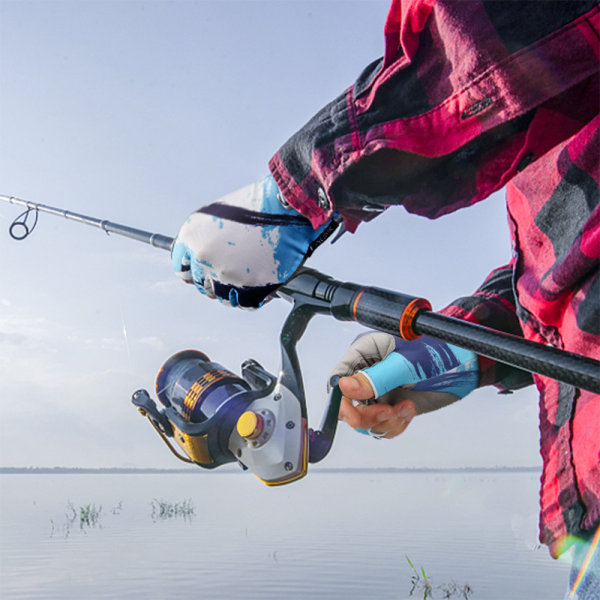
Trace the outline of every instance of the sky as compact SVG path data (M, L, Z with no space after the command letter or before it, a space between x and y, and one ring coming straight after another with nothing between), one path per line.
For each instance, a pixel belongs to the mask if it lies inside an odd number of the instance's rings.
M383 53L383 28L388 1L210 1L196 0L60 1L0 0L0 193L174 236L190 212L266 175L268 158L318 109L349 86L366 65ZM156 373L169 356L182 349L196 348L236 373L250 356L275 374L279 367L279 332L291 305L277 299L255 313L228 308L206 298L173 276L167 252L43 213L32 235L19 243L9 237L8 228L21 209L0 202L0 466L141 467L181 467L130 403L131 393L142 387L153 391ZM471 293L492 269L508 262L511 252L502 190L480 204L434 221L412 216L398 206L316 252L307 265L341 280L374 285L428 298L438 310L457 297ZM322 467L454 467L539 466L537 393L533 387L506 397L488 387L443 410L416 418L402 437L389 441L369 439L341 424L334 446ZM317 426L327 403L326 380L335 364L362 327L320 315L311 324L299 346L311 426Z

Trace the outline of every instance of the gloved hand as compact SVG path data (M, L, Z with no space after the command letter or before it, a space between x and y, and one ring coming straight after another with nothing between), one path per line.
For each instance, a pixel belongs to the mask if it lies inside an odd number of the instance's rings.
M479 385L479 363L477 355L470 351L424 336L412 341L406 341L385 333L376 332L363 335L356 339L334 369L330 381L331 385L339 384L343 396L339 414L340 418L359 431L377 437L392 438L403 432L415 415L437 409L464 397Z
M172 250L172 264L175 271L188 283L194 283L201 292L224 303L245 308L259 308L270 294L291 277L314 248L335 229L335 224L330 221L315 231L309 221L294 209L284 204L274 179L270 175L260 181L230 194L192 214L181 228Z

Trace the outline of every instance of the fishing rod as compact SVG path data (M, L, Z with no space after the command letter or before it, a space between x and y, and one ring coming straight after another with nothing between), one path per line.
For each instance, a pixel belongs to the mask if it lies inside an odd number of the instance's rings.
M511 366L549 377L600 394L600 362L590 358L527 340L520 337L433 312L428 301L393 291L351 283L342 283L314 270L304 269L278 290L277 295L292 301L313 301L324 307L328 307L332 316L339 320L354 320L368 327L408 339L421 335L428 335L470 350ZM14 220L9 229L12 238L22 240L34 230L25 223L29 212L44 212L99 228L108 233L113 233L169 251L173 244L174 238L73 212L0 194L0 200L27 207L26 211ZM16 227L22 228L24 233L18 236L15 231Z
M426 335L451 343L517 368L549 377L595 393L600 393L600 361L434 312L428 300L385 289L338 281L313 269L304 268L274 293L287 300L294 305L282 328L280 339L282 362L278 377L273 376L254 360L243 363L241 378L198 351L185 351L171 357L160 370L156 382L157 395L164 408L160 411L145 389L133 393L132 401L150 422L177 457L209 469L236 460L269 485L281 485L305 476L307 463L318 462L329 452L335 433L341 393L334 385L319 430L309 429L303 383L296 346L313 316L320 314L328 314L341 321L355 321L370 328L411 340ZM15 240L25 239L36 227L39 211L89 225L166 250L171 250L175 238L0 194L0 200L26 207L10 226L9 233ZM170 444L171 437L188 457L182 455Z

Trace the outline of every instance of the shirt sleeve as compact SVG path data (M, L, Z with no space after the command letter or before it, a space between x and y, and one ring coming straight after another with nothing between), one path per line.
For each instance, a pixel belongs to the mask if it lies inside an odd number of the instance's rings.
M523 337L523 333L516 312L515 298L513 290L513 263L495 269L473 295L457 299L440 312L449 316L479 324L497 330ZM501 393L505 393L528 386L534 382L531 373L506 365L484 357L480 357L480 385L495 385Z
M343 215L347 229L352 231L390 206L401 204L409 211L432 219L479 201L502 187L523 168L581 129L596 114L599 100L599 7L596 1L566 2L543 1L503 2L440 0L393 0L385 29L385 56L366 67L355 83L320 111L271 158L269 167L285 199L317 227L331 218L335 210Z

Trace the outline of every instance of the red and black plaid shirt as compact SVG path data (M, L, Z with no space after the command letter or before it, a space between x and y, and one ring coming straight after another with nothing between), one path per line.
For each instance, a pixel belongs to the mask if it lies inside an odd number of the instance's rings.
M493 272L475 294L458 300L444 312L600 359L600 298L599 117L600 11L597 1L529 1L393 0L385 28L385 57L369 65L350 88L328 105L287 142L270 161L270 169L286 200L317 226L327 221L335 210L343 215L349 231L393 205L402 204L409 212L435 218L473 204L506 185L514 252L512 263ZM541 539L558 555L568 535L587 537L600 522L600 397L536 375L540 398L541 451L544 465L541 494ZM510 386L512 372L501 383Z

